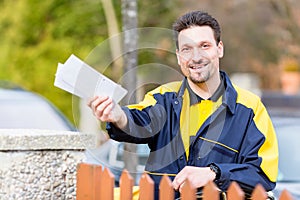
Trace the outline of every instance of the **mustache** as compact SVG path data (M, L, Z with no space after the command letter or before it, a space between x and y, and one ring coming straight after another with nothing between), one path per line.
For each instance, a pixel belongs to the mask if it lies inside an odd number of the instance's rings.
M193 64L197 64L195 65L200 64L206 64L209 62L202 59L198 60L200 61L192 61L192 63L189 63L193 65Z
M200 59L202 60L197 61L193 61L187 65L190 67L192 67L200 65L206 65L210 63L208 60Z

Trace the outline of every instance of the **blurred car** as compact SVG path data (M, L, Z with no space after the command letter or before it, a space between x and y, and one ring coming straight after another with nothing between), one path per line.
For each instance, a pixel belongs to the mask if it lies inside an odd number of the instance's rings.
M9 85L5 84L4 86L0 84L0 129L39 129L58 130L75 131L76 129L60 111L50 102L45 98L35 93L28 91L24 90L21 88Z
M289 191L295 199L300 199L300 171L298 171L300 168L300 156L298 155L300 152L300 147L299 143L300 139L300 116L292 116L273 115L272 119L276 132L278 141L279 149L279 173L276 187L273 193L278 200L281 193L284 189Z
M285 189L296 199L300 199L300 171L298 171L300 168L300 156L298 155L300 152L300 147L299 143L300 139L300 95L286 95L279 93L264 93L262 97L262 101L266 106L271 117L277 135L279 150L279 172L276 187L273 191L275 198L279 199L281 193Z

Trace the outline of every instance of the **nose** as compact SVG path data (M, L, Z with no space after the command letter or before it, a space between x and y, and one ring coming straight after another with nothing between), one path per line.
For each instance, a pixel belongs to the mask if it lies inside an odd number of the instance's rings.
M203 55L202 54L203 52L198 48L194 48L193 53L192 59L194 62L198 62L202 59Z

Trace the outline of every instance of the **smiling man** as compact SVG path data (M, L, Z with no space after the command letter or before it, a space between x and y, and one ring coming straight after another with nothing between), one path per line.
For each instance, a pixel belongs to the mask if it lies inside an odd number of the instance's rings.
M155 183L155 198L158 199L159 184L163 174L167 174L171 178L177 198L184 184L188 180L194 188L200 189L210 181L214 181L222 193L226 191L232 181L236 181L246 193L250 194L256 185L260 184L268 191L274 189L278 167L278 153L277 140L271 120L264 106L256 95L237 86L232 84L227 74L220 70L219 59L223 57L224 48L221 39L220 27L216 19L204 12L194 11L181 16L173 25L176 43L176 52L178 63L185 78L181 81L165 84L147 93L143 101L137 104L121 107L113 102L110 97L97 96L91 99L88 104L97 118L102 121L107 122L107 130L111 138L119 141L148 144L151 151L145 169Z
M215 92L220 83L219 62L219 58L223 57L223 45L222 41L216 42L213 31L209 26L192 26L179 32L178 39L178 49L176 50L178 62L185 77L187 77L188 83L191 88L196 94L205 98L211 97L212 93Z

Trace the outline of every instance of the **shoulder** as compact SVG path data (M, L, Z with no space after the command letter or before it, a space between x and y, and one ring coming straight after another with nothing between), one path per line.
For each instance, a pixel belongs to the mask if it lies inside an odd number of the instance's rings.
M162 85L149 92L147 93L151 95L158 94L164 94L170 92L178 92L179 89L182 83L182 81L173 81L175 82L170 82Z
M128 105L127 107L131 109L135 109L142 110L147 107L152 106L156 104L159 98L165 98L165 94L170 93L177 93L182 83L182 81L177 81L175 82L170 82L162 85L156 88L151 91L147 92L147 93L144 97L143 101L140 102L140 103L132 105Z
M262 102L260 97L257 95L247 90L241 88L237 86L234 86L238 94L237 101L237 103L246 107L247 108L251 109L254 115L253 119L258 129L259 130L265 135L269 133L269 134L274 132L273 126L269 115L267 110L265 106ZM271 135L267 136L270 137L270 136Z
M240 104L244 105L246 107L250 108L255 111L260 104L262 104L261 102L261 98L257 95L248 90L242 88L236 85L233 85L235 89L237 92L237 103Z

